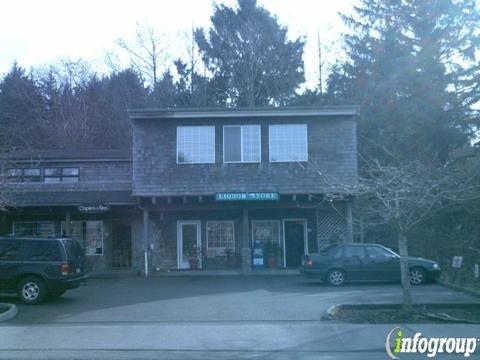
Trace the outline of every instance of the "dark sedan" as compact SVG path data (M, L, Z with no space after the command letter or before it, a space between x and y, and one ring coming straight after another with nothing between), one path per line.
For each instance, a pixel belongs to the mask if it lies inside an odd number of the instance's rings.
M303 256L300 272L309 278L321 279L336 287L347 281L400 281L400 256L391 250L381 245L375 244L339 244L328 246L319 253L311 254ZM439 265L434 261L421 258L409 258L408 261L410 273L410 282L414 285L419 285L428 281L437 279L440 275L441 271Z

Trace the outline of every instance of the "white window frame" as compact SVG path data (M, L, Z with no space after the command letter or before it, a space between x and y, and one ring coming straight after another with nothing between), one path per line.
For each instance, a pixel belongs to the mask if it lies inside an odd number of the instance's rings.
M273 124L269 125L269 161L272 162L307 162L308 160L308 128L307 124L301 124L292 123L288 124ZM301 126L305 128L305 158L301 159L293 160L288 160L284 159L276 160L272 159L272 127L276 126L286 127L291 126Z
M279 220L272 219L270 220L266 219L264 220L252 220L251 237L252 248L253 248L255 239L254 238L254 230L255 224L260 223L267 223L265 222L272 223L276 223L278 226L278 244L282 249L283 252L282 244L282 240L281 242L282 237L282 233L281 221Z
M104 245L105 239L105 222L102 220L71 220L71 223L76 222L88 222L92 221L98 222L102 222L101 241L102 249L102 253L100 254L96 254L98 253L91 254L87 253L87 249L83 247L86 245L81 242L80 241L80 245L84 248L85 254L87 256L103 256L105 251ZM65 221L61 221L61 232L63 235L64 231L64 225Z
M12 233L14 236L18 234L15 233L15 225L18 224L24 224L41 223L48 224L53 226L53 230L52 234L48 234L50 235L54 235L55 233L55 222L53 221L14 221L12 224ZM48 236L48 235L32 235L37 237ZM24 235L27 236L33 236L31 235ZM23 235L18 235L21 236Z
M262 153L261 130L261 125L257 124L244 124L242 125L224 125L223 128L223 162L226 163L261 163L262 159ZM259 150L259 160L257 161L245 161L244 159L243 136L243 128L246 126L253 126L258 127L259 131L258 134ZM240 127L240 134L241 160L239 161L226 161L225 158L225 128L227 128L228 127Z
M215 126L213 125L181 125L176 127L176 163L180 165L199 164L212 164L216 162L216 136L215 131L216 133ZM203 128L212 128L213 130L213 160L208 162L194 162L196 161L188 162L179 162L179 131L178 133L179 128Z
M216 252L227 249L225 248L227 247L210 247L209 244L209 233L208 229L209 223L230 223L232 226L233 235L232 240L232 249L235 253L235 221L231 220L223 220L215 221L217 220L206 221L206 248L208 249L212 249L216 250Z

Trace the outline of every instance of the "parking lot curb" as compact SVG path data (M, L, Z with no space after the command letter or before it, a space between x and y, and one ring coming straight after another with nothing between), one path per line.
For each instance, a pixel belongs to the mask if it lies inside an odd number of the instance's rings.
M324 320L335 320L336 316L341 309L375 309L379 308L388 309L392 309L401 308L402 304L401 303L389 304L378 303L374 304L337 304L330 307L327 310L323 315L321 319ZM477 309L480 304L473 302L472 303L466 302L461 303L414 303L413 306L427 306L431 308L441 308L447 306L451 308L468 308Z
M453 284L447 282L441 281L437 281L437 284L450 289L463 292L472 296L480 298L480 291L475 290L473 289L467 288Z
M9 320L10 319L14 317L18 312L17 306L13 304L7 303L0 303L0 308L7 308L7 310L1 313L0 314L0 322Z
M341 307L344 305L342 304L338 304L336 305L330 306L322 317L322 320L334 320L336 315Z

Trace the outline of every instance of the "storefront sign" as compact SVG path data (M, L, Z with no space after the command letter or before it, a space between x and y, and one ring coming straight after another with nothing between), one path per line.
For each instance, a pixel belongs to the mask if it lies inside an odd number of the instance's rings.
M82 205L78 206L78 211L84 213L101 213L106 212L110 210L110 206L101 204L98 204L94 205Z
M241 192L237 193L218 193L214 196L216 201L275 201L279 200L279 194L275 192Z

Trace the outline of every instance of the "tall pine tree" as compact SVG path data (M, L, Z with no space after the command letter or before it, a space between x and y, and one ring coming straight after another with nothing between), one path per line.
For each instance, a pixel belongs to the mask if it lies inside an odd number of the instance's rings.
M478 27L480 20L478 8L474 0L457 1L449 0L362 0L352 16L342 16L351 31L345 36L348 61L336 66L329 79L328 97L335 103L350 102L361 105L362 111L359 127L359 138L360 150L364 156L379 155L379 149L400 161L415 158L431 161L445 161L453 148L463 145L471 138L475 123L471 105L479 99L478 85L479 65L474 57L480 46Z

